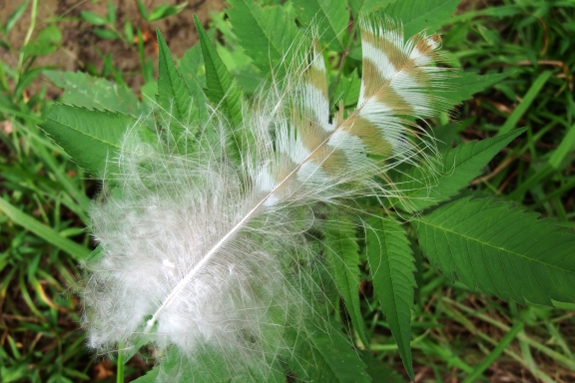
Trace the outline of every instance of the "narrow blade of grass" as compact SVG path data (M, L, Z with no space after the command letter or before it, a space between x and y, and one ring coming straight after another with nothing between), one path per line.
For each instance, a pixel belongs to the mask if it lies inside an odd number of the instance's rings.
M32 217L12 205L4 199L0 197L0 211L2 211L15 223L29 230L44 240L69 254L76 259L82 259L88 257L90 250L70 240L63 237L55 230L39 222Z
M503 126L498 131L497 135L501 135L506 133L512 130L516 125L525 112L526 112L541 90L553 72L549 71L545 71L539 75L525 95L520 103L508 118Z
M510 343L523 328L524 324L522 322L518 322L514 324L504 337L501 339L497 345L491 352L480 364L475 367L473 371L462 383L471 383L476 381L483 373L499 356Z

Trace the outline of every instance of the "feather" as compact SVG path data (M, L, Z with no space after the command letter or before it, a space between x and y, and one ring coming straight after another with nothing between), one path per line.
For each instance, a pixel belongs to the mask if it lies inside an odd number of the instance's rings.
M360 19L363 59L363 76L357 109L346 114L342 106L332 115L329 101L325 61L317 41L308 49L298 49L285 81L267 86L252 102L243 106L243 124L236 132L249 138L238 162L224 152L230 137L230 123L215 109L199 135L193 127L184 127L180 141L192 142L194 150L183 153L165 144L165 134L159 132L155 140L143 140L135 130L127 133L114 160L117 173L105 176L104 190L91 210L92 232L101 249L100 256L85 263L86 277L83 298L90 347L106 352L120 345L127 348L147 343L164 350L175 346L181 355L194 363L205 363L205 355L219 355L226 363L221 367L230 376L244 373L256 380L267 380L280 369L281 360L293 360L297 343L311 335L309 323L327 323L330 310L327 271L318 258L315 230L320 232L325 213L331 209L355 211L351 202L355 197L401 197L400 186L387 183L385 173L403 163L419 166L425 159L424 149L434 145L416 121L447 111L447 104L440 96L444 79L450 73L434 65L439 59L437 40L422 33L404 42L401 26L390 20L364 17Z

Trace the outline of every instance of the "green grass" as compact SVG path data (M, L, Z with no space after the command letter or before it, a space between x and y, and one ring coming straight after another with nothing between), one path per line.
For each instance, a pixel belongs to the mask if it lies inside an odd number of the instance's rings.
M42 91L24 98L22 91L39 75L30 59L20 55L17 47L9 47L20 65L13 68L0 61L0 245L0 381L5 382L67 382L90 381L102 371L114 371L114 366L92 356L79 329L82 319L77 295L79 268L76 260L89 252L90 238L86 231L89 197L98 188L38 128L53 100L46 99ZM575 228L575 164L575 104L573 97L575 58L575 1L537 1L505 0L490 2L491 6L477 9L470 5L450 21L444 32L443 45L452 64L482 73L512 72L508 78L468 102L457 111L457 118L461 121L456 142L492 136L521 126L528 130L492 162L485 176L473 181L474 188L521 203L567 227ZM453 284L433 270L418 253L417 303L412 322L412 344L415 373L418 382L485 381L517 381L566 382L575 381L575 305L563 305L558 308L524 307L483 296L473 295L460 283ZM380 359L402 371L402 364L387 324L377 309L365 317L372 349ZM136 376L143 365L132 360L126 368L126 375ZM364 306L377 307L366 285ZM149 76L148 59L139 48L144 73ZM117 80L122 74L115 68L108 73Z

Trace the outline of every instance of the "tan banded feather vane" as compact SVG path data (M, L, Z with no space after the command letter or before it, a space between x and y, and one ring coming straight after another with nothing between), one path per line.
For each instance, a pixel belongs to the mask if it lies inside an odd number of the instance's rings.
M285 189L339 183L347 179L355 181L372 177L382 163L377 164L370 154L385 159L385 168L393 167L393 163L409 161L414 163L422 143L418 136L420 132L415 120L435 116L448 109L441 97L443 79L448 72L434 65L439 59L437 38L421 33L405 41L401 25L391 20L365 17L359 20L361 33L363 60L363 73L357 109L344 118L341 109L330 122L330 110L325 62L319 47L315 42L307 60L308 64L295 87L288 125L276 128L277 161L265 172L266 181L258 180L257 184L266 186L261 189L272 194L265 205L272 205L282 200L281 195L291 194Z

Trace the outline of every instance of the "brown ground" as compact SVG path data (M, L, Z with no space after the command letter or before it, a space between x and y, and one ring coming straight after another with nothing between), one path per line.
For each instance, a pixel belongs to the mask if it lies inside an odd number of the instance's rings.
M103 67L103 60L98 54L98 50L102 56L112 54L114 66L124 73L137 73L140 69L140 65L137 47L117 40L105 40L97 37L90 31L95 27L80 20L80 11L87 10L103 16L107 13L107 1L71 0L39 0L37 24L32 39L47 26L47 22L57 17L66 19L55 24L62 30L62 45L64 49L50 55L39 57L34 66L54 66L62 70L84 70L90 62L99 70ZM179 15L149 23L145 22L139 14L136 0L113 0L117 11L116 28L123 34L124 20L127 16L134 27L138 27L152 36L156 28L160 29L170 48L174 57L182 57L185 51L197 42L198 36L192 21L195 13L205 25L209 19L209 12L223 10L225 0L196 0L188 1L188 6ZM30 24L31 5L29 4L25 13L9 35L9 43L16 48L21 47ZM21 0L0 0L0 21L4 24L9 15L21 4ZM17 65L18 59L16 54L0 49L0 59L14 69ZM179 0L142 0L149 11L164 3L173 5L184 2ZM138 90L143 81L142 75L136 74L127 78L127 82L133 89ZM45 82L38 81L28 90L32 93L36 93ZM148 55L154 54L153 37L146 46ZM56 91L50 87L51 92Z

